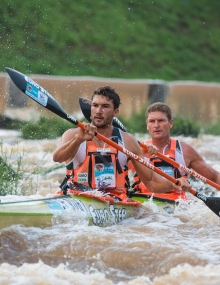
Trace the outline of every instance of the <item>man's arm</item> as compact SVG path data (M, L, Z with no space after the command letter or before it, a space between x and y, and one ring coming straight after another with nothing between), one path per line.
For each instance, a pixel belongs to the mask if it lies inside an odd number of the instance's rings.
M187 190L191 189L191 187L188 183L186 179L182 178L180 179L181 181L182 186L180 187L175 185L175 184L164 178L160 175L140 163L136 160L132 158L131 159L131 160L133 164L138 175L147 188L153 192L158 193L163 193L168 192L174 189L174 188L180 190ZM137 141L132 135L127 133L123 133L124 135L125 146L127 150L128 150L142 158L143 158L142 150L141 149Z
M80 145L82 142L92 140L97 130L97 128L91 124L84 123L84 129L80 128L67 130L63 135L61 141L58 145L53 155L53 160L56 162L64 162L64 160L67 164L76 154L78 150Z
M208 164L205 161L202 157L194 148L187 144L182 142L183 143L181 143L184 156L184 159L187 167L192 169L199 174L220 185L220 173L213 168Z
M64 162L68 163L76 154L82 141L79 137L78 134L78 129L68 129L62 136L61 141L57 146L56 150L54 151L53 158L54 162Z

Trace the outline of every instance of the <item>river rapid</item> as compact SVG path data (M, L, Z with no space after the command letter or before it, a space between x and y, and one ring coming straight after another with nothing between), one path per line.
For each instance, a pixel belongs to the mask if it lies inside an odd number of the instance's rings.
M209 285L220 284L220 220L202 201L195 198L198 202L191 205L180 203L173 214L160 213L150 202L145 205L146 210L134 217L123 221L116 225L101 228L96 226L88 226L86 221L59 223L47 228L27 227L20 225L14 225L0 230L0 285L56 284L69 285L88 284L125 285L157 285L178 284ZM19 138L19 132L1 130L0 135L2 142L2 153L7 156L7 160L15 167L20 158L23 177L19 185L20 195L9 195L0 197L2 202L20 200L28 196L34 198L47 197L51 196L59 189L59 185L65 175L64 166L53 162L52 154L59 139L51 140L28 141ZM220 172L220 137L202 135L197 139L188 137L179 139L185 141L197 149L210 165ZM193 181L193 187L207 195L219 196L219 192L199 181Z

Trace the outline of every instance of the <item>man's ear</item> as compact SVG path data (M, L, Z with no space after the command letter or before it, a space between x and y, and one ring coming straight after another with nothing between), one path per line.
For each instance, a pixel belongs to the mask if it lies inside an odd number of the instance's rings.
M114 117L117 117L119 113L119 109L118 108L114 110Z
M169 122L170 126L171 129L173 126L173 124L174 120L172 118Z
M145 123L146 124L146 128L148 131L148 128L147 119Z

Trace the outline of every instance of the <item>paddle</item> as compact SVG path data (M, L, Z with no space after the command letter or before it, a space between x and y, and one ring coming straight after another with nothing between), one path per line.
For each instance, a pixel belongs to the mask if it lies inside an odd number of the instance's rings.
M219 190L220 190L220 185L206 178L192 170L168 157L164 155L159 152L157 152L156 155L163 160L164 160L178 168L195 177L203 182L208 184L214 187ZM83 98L79 98L79 103L84 116L90 123L91 121L91 100ZM114 126L117 127L126 132L126 130L122 123L116 118L114 118L113 123ZM142 148L147 150L147 146L143 143L138 141L138 142Z
M81 128L84 128L84 124L78 121L74 118L66 113L57 101L45 90L39 85L30 78L19 72L15 70L10 68L5 68L14 83L22 92L31 98L44 107L68 121ZM173 177L167 174L161 170L155 167L151 164L145 161L145 160L138 156L97 132L95 135L100 139L112 146L123 153L149 168L179 186L180 182ZM220 198L216 197L207 197L193 189L192 188L189 192L203 201L216 215L220 216Z

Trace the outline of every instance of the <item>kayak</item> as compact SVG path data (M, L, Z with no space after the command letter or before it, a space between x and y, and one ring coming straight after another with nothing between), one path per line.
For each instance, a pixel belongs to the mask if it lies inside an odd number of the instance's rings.
M65 222L77 223L80 221L84 221L89 225L101 226L102 227L116 224L127 218L136 217L140 210L147 210L143 203L152 202L158 207L158 210L162 212L173 213L176 205L177 205L177 201L161 198L154 198L150 196L142 194L133 194L131 201L123 202L125 201L115 201L112 197L100 196L95 195L91 192L84 192L72 195L73 194L55 196L50 198L36 199L11 202L6 202L0 203L0 229L13 225L18 224L28 227L32 226L37 227L46 227Z
M30 78L19 72L11 68L5 68L10 77L19 90L42 106L69 122L83 129L84 125L73 117L67 113L65 111L58 102L54 99L52 95L47 92L44 88L39 85ZM177 180L173 177L164 172L160 169L148 163L140 157L136 155L128 150L122 147L108 138L97 132L96 137L120 151L129 157L134 159L140 163L144 165L170 181L177 184ZM194 189L190 189L187 191L202 201L218 216L220 216L220 197L209 197L200 192ZM192 171L188 169L187 173L191 174L206 183L206 182L215 187L219 190L219 185ZM177 164L179 168L181 165ZM184 170L186 170L185 167L184 165Z

